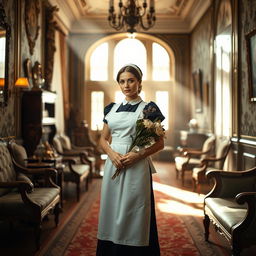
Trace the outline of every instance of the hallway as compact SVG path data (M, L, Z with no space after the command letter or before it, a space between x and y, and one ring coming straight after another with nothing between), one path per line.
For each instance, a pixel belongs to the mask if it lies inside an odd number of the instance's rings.
M69 255L66 250L69 243L75 236L83 220L99 197L99 192L101 183L101 179L94 179L87 193L83 191L81 200L77 204L73 196L75 188L72 184L64 184L64 206L60 221L58 228L54 228L53 221L53 215L43 222L42 246L39 252L34 255L34 247L33 230L22 224L15 224L15 229L11 232L8 231L8 226L2 225L1 229L5 232L1 232L0 242L0 255L20 255L29 256L35 255L39 256L48 255L60 256L64 254ZM162 216L166 214L173 214L184 223L192 233L188 235L192 237L192 241L199 250L206 250L210 245L211 253L213 250L215 256L230 256L228 246L223 238L215 232L211 226L209 245L203 241L203 231L201 235L200 233L203 229L202 222L203 213L202 209L203 201L203 195L199 195L193 192L191 188L191 183L189 175L186 176L185 186L182 189L180 180L176 180L174 164L165 162L154 162L158 173L153 176L154 184L153 182L155 196L158 198L156 205L157 213ZM170 244L170 241L176 237L167 238L164 242L160 240L160 245L167 246L171 248L177 246L177 244ZM205 194L210 188L206 185L201 189ZM96 236L93 242L92 248L96 243ZM165 233L168 234L168 226ZM196 255L191 253L185 255ZM168 256L173 254L162 254ZM21 235L23 231L26 235ZM96 224L93 228L96 230ZM195 232L195 225L197 229Z

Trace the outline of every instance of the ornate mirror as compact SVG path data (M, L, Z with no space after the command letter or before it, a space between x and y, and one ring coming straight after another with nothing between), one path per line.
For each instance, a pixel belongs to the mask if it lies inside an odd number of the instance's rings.
M8 71L9 55L9 51L10 31L10 26L6 21L6 17L4 9L2 4L0 2L0 106L5 106L7 105L8 95Z

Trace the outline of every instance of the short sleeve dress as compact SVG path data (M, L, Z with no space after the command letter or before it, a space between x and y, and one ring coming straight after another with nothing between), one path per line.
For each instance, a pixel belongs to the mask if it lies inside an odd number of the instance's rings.
M150 255L155 256L160 255L160 251L158 242L154 203L154 197L152 187L152 178L151 174L155 171L151 158L147 157L133 165L133 166L122 171L120 175L113 180L111 177L115 173L116 168L108 157L104 167L104 174L102 182L98 232L97 256L134 255ZM104 113L105 115L104 122L108 124L111 134L111 146L114 151L124 154L128 152L132 141L132 137L135 133L135 127L137 119L144 118L145 110L154 110L149 112L162 121L164 117L158 107L154 102L146 103L139 98L135 101L128 103L125 101L120 104L116 104L112 103L106 107Z

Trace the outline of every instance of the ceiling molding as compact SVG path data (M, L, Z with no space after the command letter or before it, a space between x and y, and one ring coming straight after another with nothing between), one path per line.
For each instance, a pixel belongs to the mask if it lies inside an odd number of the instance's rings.
M212 1L213 0L198 0L200 1L195 1L195 5L194 8L191 8L191 11L187 17L190 21L190 31L192 31L201 18L211 5Z
M64 1L62 0L49 0L49 1L52 6L56 6L60 9L59 10L56 14L56 17L57 15L59 22L60 20L64 27L65 26L67 30L70 30L71 27L74 20L75 20L75 16L72 9L71 10L69 3L68 5L68 1L73 1L71 0Z
M117 31L110 27L107 20L108 0L49 0L52 5L57 5L60 10L57 14L59 18L71 33L115 33ZM148 31L148 33L190 33L211 4L212 0L155 0L158 5L159 12L155 14L157 18L155 26ZM164 8L165 5L168 8ZM119 31L120 33L125 31ZM146 31L140 31L144 33Z
M72 25L71 29L71 33L113 33L117 32L117 31L109 26L107 20L106 22L106 19L97 18L99 19L93 18L95 19L85 19L77 21L75 21ZM187 20L173 20L171 21L167 19L162 19L161 22L157 22L153 28L152 28L148 31L141 30L140 32L138 28L138 32L149 33L188 33L192 30L190 30L190 25ZM121 30L117 33L123 32L125 32Z

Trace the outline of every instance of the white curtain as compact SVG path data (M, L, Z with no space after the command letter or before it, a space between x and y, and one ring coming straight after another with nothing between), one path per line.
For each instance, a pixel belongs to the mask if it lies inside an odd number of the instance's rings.
M62 83L61 64L60 41L58 29L55 33L55 42L56 50L54 56L54 64L53 71L52 86L51 84L52 91L56 91L57 94L55 107L55 111L56 125L57 133L64 133L65 128L64 124L64 120L63 93Z

